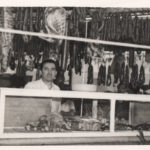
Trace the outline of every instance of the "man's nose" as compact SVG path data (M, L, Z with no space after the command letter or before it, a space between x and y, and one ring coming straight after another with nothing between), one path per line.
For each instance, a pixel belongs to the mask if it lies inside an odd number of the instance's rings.
M48 72L48 74L52 74L52 70L50 69Z

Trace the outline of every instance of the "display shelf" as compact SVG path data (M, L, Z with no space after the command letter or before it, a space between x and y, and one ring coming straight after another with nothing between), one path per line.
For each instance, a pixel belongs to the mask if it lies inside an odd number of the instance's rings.
M92 137L130 137L139 135L138 131L116 131L115 128L115 109L116 101L119 100L137 102L150 102L150 95L130 94L124 94L110 93L92 92L88 92L68 91L59 91L39 90L20 89L2 88L0 90L0 111L1 109L0 118L0 137L1 139L6 138L36 138L63 137L87 137L85 138ZM64 98L76 98L91 99L95 99L98 101L105 100L103 99L110 101L110 130L108 131L88 131L58 132L54 133L54 132L39 133L35 133L25 132L27 133L22 132L16 133L17 132L9 133L4 132L9 129L9 130L12 128L6 127L4 125L5 113L5 101L7 96L15 96L20 97L24 96L25 97L42 97L49 98L47 97ZM150 136L150 132L149 131L145 131L143 132L145 136Z
M27 133L34 134L32 133L37 134L41 134L54 133L55 134L59 132L49 132L35 131L26 131L24 127L16 127L18 128L12 127L7 127L5 128L4 129L4 134L7 133L5 134L9 133L7 134L12 133L22 133L29 134ZM78 130L66 131L68 130L61 132L62 133L80 133L82 132ZM104 130L106 131L81 131L84 133L88 132L92 133L101 132L106 133L110 131L108 130Z
M6 88L0 88L1 97L2 96L17 96L36 97L47 97L70 98L76 98L93 99L99 99L114 100L114 101L118 100L129 101L150 102L150 95L136 94L127 94L113 93L95 92L89 92L71 91L66 91L60 90L62 91L52 90L48 90L30 89L24 89Z

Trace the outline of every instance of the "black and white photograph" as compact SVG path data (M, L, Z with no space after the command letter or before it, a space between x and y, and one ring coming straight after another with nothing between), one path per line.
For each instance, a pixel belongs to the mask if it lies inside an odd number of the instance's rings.
M8 7L0 7L0 146L22 146L63 145L150 145L150 36L150 8L142 7L132 8L128 7L86 7L66 6L28 7L24 6Z

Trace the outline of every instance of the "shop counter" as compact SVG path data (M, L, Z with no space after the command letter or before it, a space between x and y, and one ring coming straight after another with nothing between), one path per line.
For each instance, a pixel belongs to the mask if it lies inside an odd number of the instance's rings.
M0 118L0 145L17 145L17 144L21 145L25 144L26 145L36 145L40 140L39 144L84 144L105 143L109 142L118 143L116 142L122 143L126 142L130 143L131 142L140 143L138 136L139 134L138 130L133 130L128 131L124 130L116 130L115 125L115 121L116 101L128 101L145 103L150 102L150 95L130 94L104 93L100 92L89 92L67 91L55 91L43 90L23 89L1 88L0 91L0 111L1 109ZM95 119L95 112L94 110L97 106L97 102L100 102L102 100L106 100L110 102L110 112L109 129L104 131L100 130L101 131L76 131L54 132L28 132L24 130L25 124L29 121L33 121L37 120L40 116L44 114L48 115L52 112L50 112L49 98L70 98L75 100L78 99L91 99L93 102L92 111L94 115L91 116ZM150 131L144 131L143 133L148 143L150 135ZM129 110L130 116L132 112ZM130 117L130 122L130 124L132 120Z

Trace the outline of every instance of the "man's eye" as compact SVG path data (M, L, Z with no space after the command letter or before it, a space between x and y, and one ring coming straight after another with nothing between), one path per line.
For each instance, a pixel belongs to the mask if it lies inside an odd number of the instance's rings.
M55 68L50 69L53 71L54 71L57 69Z
M47 68L43 68L43 70L47 71L49 69Z

